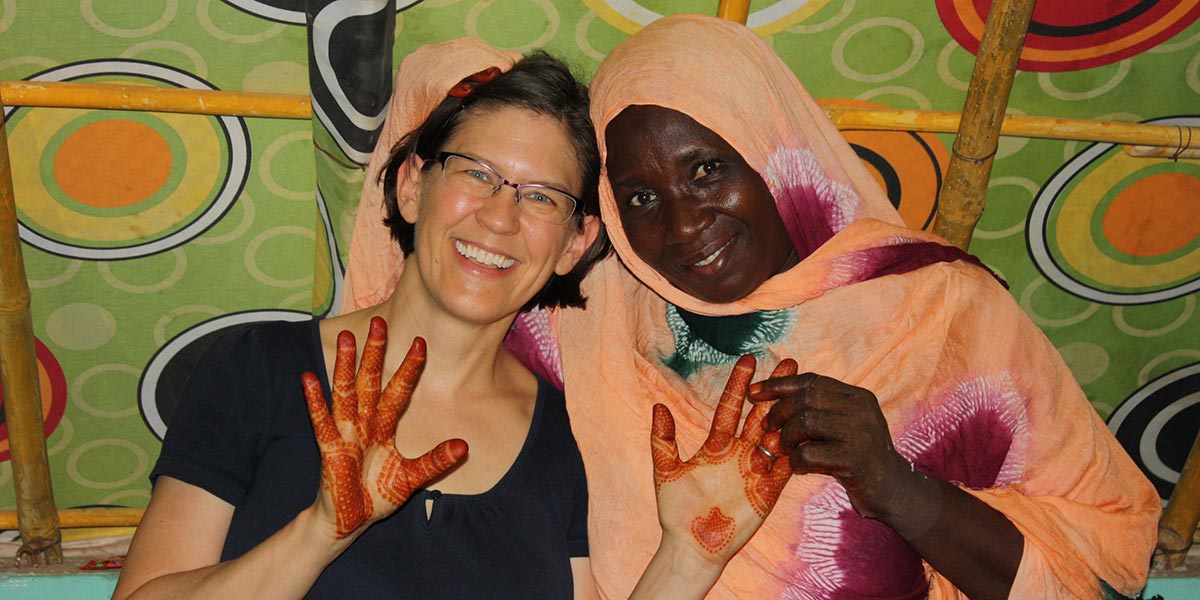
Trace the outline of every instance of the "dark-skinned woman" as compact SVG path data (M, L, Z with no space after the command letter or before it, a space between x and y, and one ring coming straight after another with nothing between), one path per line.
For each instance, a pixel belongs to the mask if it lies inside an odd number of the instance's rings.
M753 354L766 366L795 358L800 374L773 377L760 368L750 398L773 405L765 427L780 434L781 449L760 452L787 457L795 476L757 536L733 559L710 598L1102 598L1135 595L1144 584L1160 506L1156 493L1100 420L1056 351L993 275L973 258L931 235L907 229L852 151L776 54L744 26L706 16L679 15L655 21L610 52L592 82L592 111L605 167L601 177L601 214L620 259L601 262L585 282L588 311L562 310L555 320L568 405L591 485L592 570L605 597L624 597L659 541L652 516L626 508L653 503L654 488L635 474L650 469L637 423L645 423L657 402L674 412L677 443L684 450L701 446L719 391L740 355Z
M328 319L253 324L221 336L190 376L154 474L156 486L113 597L117 598L276 598L446 598L596 598L588 557L586 476L559 388L538 376L502 345L518 315L533 307L584 306L578 285L590 263L605 254L595 190L599 164L585 90L565 64L545 54L521 58L466 38L420 48L401 64L388 123L408 135L383 141L371 168L380 197L369 214L398 260L383 274L392 285L376 302ZM631 598L703 598L726 562L758 528L791 475L786 459L771 460L756 449L760 444L782 453L775 438L763 440L761 404L739 434L739 418L754 366L748 359L732 378L704 450L681 462L666 408L636 427L655 434L640 445L658 469L639 472L657 491L662 537L655 559L638 567L642 577ZM698 535L691 523L700 516L714 522ZM638 509L653 514L654 503Z

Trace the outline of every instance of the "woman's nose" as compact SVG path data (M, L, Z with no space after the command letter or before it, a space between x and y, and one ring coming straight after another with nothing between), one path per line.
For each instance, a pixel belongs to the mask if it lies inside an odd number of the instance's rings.
M696 235L705 229L712 221L712 214L702 208L702 204L693 198L673 196L664 199L664 226L665 240L668 244L683 243L689 242Z
M517 190L510 185L502 184L495 194L485 200L476 212L476 219L490 231L500 234L511 234L519 230L519 222L521 210L516 198Z

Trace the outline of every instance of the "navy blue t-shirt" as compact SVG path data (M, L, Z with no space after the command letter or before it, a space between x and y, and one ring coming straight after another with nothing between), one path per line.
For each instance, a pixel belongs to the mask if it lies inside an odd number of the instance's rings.
M535 412L524 444L512 467L490 491L476 495L441 494L434 490L420 490L393 515L374 524L322 573L307 598L567 598L573 596L569 558L587 556L587 489L582 459L571 431L562 393L539 378ZM236 507L222 553L222 561L239 557L277 531L315 501L320 481L320 457L305 406L300 377L307 370L318 374L330 398L317 321L261 323L237 328L214 343L189 378L151 477L166 475L204 489ZM425 505L434 498L428 519Z

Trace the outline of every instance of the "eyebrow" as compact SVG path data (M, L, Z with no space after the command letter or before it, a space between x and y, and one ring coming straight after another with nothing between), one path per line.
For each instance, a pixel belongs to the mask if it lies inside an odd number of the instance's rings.
M670 157L672 164L690 166L690 164L699 160L706 154L707 150L695 147L683 151ZM613 188L620 187L624 188L639 187L643 185L641 176L636 175L632 175L620 180L616 180L609 178L610 184ZM724 160L717 153L716 158Z
M685 151L676 157L676 162L683 163L690 163L694 162L702 157L703 151L699 148L694 147Z
M641 184L641 177L634 175L636 176L631 176L618 181L613 180L609 177L610 185L614 189L618 187L627 188L639 187Z
M520 185L532 184L549 188L565 193L578 198L579 194L569 191L570 187L564 183L555 183L543 180L526 181L514 182ZM443 149L443 151L467 157L480 163L486 166L494 171L504 179L507 180L507 175L502 175L490 159L482 158L472 153Z

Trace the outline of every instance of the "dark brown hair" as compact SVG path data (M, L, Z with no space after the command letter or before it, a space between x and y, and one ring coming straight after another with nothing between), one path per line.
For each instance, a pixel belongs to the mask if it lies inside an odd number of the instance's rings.
M423 168L427 170L437 165L436 156L446 142L472 115L507 107L521 108L555 119L566 128L575 152L583 185L572 221L581 232L584 216L599 216L598 183L600 164L594 129L589 116L588 90L562 61L544 53L535 53L517 62L512 68L489 82L476 85L472 93L464 99L448 97L435 108L422 124L402 138L393 149L381 173L386 211L384 222L406 256L413 252L415 227L401 216L397 200L398 171L412 153L424 160ZM597 238L570 273L562 276L552 274L550 280L521 310L539 307L584 307L586 302L580 290L580 283L595 263L612 250L602 223Z

